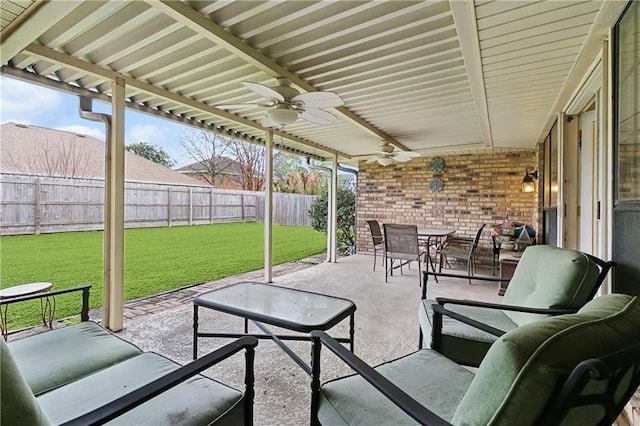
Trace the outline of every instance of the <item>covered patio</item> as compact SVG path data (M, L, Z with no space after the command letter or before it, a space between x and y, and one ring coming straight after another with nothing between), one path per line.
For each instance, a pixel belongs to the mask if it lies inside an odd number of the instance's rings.
M415 262L409 270L405 265L402 276L398 270L386 285L382 268L371 271L372 255L355 255L342 258L336 263L325 262L292 272L276 273L273 280L274 285L306 290L349 299L356 303L355 324L355 353L371 365L382 363L416 351L418 342L418 307L421 291L417 284L417 269ZM256 350L256 388L254 425L292 425L309 424L310 402L310 377L270 340L262 340ZM183 301L183 305L126 321L125 329L117 334L145 350L154 351L184 364L192 359L193 308L190 301ZM470 286L467 280L441 278L439 283L429 282L428 297L463 298L499 302L497 284L477 282ZM200 309L200 329L239 332L242 328L242 318ZM242 357L234 357L205 373L211 377L241 389L243 362ZM327 352L323 352L322 376L324 380L352 373ZM204 291L259 277L260 271L207 284ZM199 338L199 347L202 354L221 346L230 339L214 338ZM289 342L289 346L308 362L310 358L310 342ZM332 336L341 336L348 334L348 319L329 331ZM140 303L154 304L154 297ZM254 327L250 327L251 332L260 332ZM283 334L292 332L283 329ZM491 272L482 270L482 274Z

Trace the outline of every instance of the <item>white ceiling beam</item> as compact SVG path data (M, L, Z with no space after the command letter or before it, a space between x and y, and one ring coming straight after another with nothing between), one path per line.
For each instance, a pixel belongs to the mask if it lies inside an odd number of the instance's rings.
M468 77L482 135L485 147L493 147L493 140L487 104L487 97L484 82L482 62L474 2L464 1L450 0L450 5Z
M306 91L316 91L316 88L272 59L262 54L246 43L239 39L192 8L185 3L181 2L162 0L146 0L148 4L195 32L256 67L274 78L283 77L288 79L295 85ZM376 137L388 142L402 150L409 149L389 135L364 120L345 107L340 107L335 109L341 116L357 125Z
M82 2L73 1L53 2L42 2L34 2L27 10L7 26L0 34L0 63L4 65L12 58L22 51L24 48L36 40L45 32L52 27L65 16L70 13L76 8L82 5Z
M77 70L95 75L113 81L117 76L124 79L127 87L133 88L152 95L158 96L167 100L191 107L199 111L223 118L246 126L264 131L268 130L256 122L208 105L193 99L189 98L122 74L103 68L99 66L38 44L31 44L23 50L27 53L52 62L58 63ZM282 137L331 154L336 154L345 158L350 158L347 154L279 130L274 130L274 133Z

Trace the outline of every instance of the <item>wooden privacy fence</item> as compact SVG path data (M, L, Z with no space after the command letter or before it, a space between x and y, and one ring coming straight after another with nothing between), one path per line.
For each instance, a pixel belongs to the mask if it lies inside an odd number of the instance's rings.
M58 178L11 174L0 174L1 181L0 202L0 230L2 235L47 233L72 231L99 230L104 228L104 180ZM193 225L232 222L264 222L264 193L259 192L222 190L202 185L178 185L137 182L125 182L125 228ZM300 226L311 226L307 212L315 196L273 193L273 223Z

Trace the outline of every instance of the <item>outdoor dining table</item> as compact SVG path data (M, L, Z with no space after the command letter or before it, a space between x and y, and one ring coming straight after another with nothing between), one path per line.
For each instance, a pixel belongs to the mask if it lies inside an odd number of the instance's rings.
M455 230L434 228L421 228L417 228L417 233L419 238L426 238L426 258L429 260L426 266L428 270L429 263L435 273L436 271L435 265L429 253L429 250L431 246L431 239L438 239L440 242L444 238L448 237L455 234ZM436 281L437 283L437 276Z

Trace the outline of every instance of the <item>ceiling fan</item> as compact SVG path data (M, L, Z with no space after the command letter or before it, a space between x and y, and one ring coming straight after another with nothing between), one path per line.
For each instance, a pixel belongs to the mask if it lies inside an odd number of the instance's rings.
M386 167L391 164L395 161L400 162L406 162L414 158L422 156L419 153L410 151L396 151L394 146L392 146L385 142L378 147L377 156L366 161L368 163L378 162L381 165Z
M325 125L331 124L337 120L336 116L323 108L336 108L345 104L336 93L325 91L318 91L302 93L291 86L291 81L285 78L278 78L278 86L269 87L262 84L246 81L242 82L244 86L267 100L266 102L215 105L218 108L227 109L250 106L256 106L268 108L261 123L263 127L282 127L293 124L299 117L314 124Z

